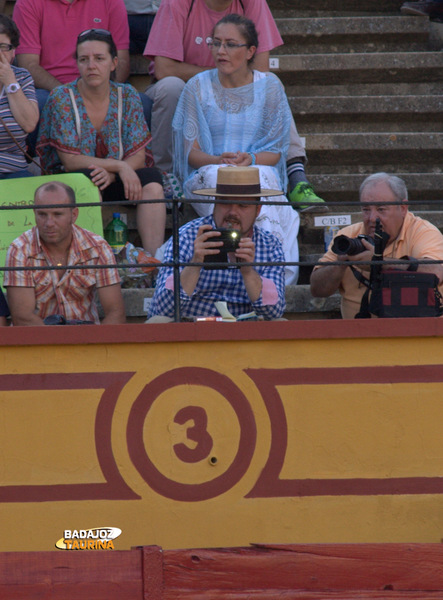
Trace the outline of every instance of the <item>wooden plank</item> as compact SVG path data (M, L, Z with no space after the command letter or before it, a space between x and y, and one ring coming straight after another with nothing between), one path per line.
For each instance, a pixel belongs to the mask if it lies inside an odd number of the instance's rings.
M395 592L387 590L373 591L361 590L343 591L330 591L326 590L313 592L299 589L291 590L272 589L262 590L251 588L242 591L234 590L217 590L211 589L204 591L198 591L194 589L173 589L165 588L163 600L196 600L252 600L293 600L409 600L443 600L443 592L411 591L403 591Z
M257 590L273 590L270 597L277 598L284 592L296 590L314 593L327 590L331 592L356 591L362 593L390 591L389 598L393 597L392 592L414 591L427 592L439 592L443 597L443 546L439 544L320 544L314 545L257 546L252 548L232 548L209 550L164 551L164 579L167 598L180 591L180 598L185 598L187 594L208 592L207 598L231 598L230 593L253 593Z
M132 550L130 551L69 551L0 553L0 598L10 600L39 600L43 598L53 600L65 600L71 598L93 598L97 600L143 600L142 563L142 550Z
M143 554L143 564L144 600L162 600L163 596L163 550L158 546L146 546L142 548Z

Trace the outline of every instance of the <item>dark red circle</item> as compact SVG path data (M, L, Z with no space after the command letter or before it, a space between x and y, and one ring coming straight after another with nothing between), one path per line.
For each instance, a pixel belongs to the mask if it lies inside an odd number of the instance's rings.
M210 369L195 367L182 367L167 372L159 376L145 386L134 402L129 415L127 429L127 442L130 458L141 476L151 488L160 494L171 499L181 501L202 501L218 496L234 486L243 477L249 466L255 449L256 439L256 425L254 415L248 400L241 390L226 376ZM238 451L232 463L224 473L208 482L197 484L185 484L174 481L163 475L154 465L147 454L143 438L143 428L146 417L153 404L160 394L179 385L199 385L216 390L230 403L236 414L240 425L240 437Z

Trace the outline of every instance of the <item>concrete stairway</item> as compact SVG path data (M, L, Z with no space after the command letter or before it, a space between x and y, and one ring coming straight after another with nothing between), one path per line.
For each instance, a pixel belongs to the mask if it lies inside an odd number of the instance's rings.
M272 55L280 63L274 70L284 82L300 135L305 136L309 162L306 171L318 194L331 203L340 203L332 207L335 213L351 210L339 204L357 200L358 187L366 175L382 170L394 173L404 178L410 191L410 200L443 200L443 51L443 24L431 23L424 17L400 16L401 1L349 0L320 0L314 3L315 10L307 10L308 3L298 0L267 0L285 41L284 46L275 50Z

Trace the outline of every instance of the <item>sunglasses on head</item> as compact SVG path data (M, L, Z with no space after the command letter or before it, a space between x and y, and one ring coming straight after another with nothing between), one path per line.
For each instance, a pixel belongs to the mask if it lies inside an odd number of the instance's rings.
M113 39L111 34L108 30L92 28L93 29L89 29L85 30L79 34L77 40L79 41L84 37L85 37L90 34L96 34L105 37L109 39Z

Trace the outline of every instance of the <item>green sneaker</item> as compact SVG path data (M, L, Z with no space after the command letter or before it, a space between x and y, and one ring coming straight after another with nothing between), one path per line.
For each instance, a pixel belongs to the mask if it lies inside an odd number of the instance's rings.
M299 182L289 194L289 201L293 204L293 208L302 212L309 212L307 211L322 213L328 212L329 210L324 200L318 197L315 193L311 184L304 182Z

